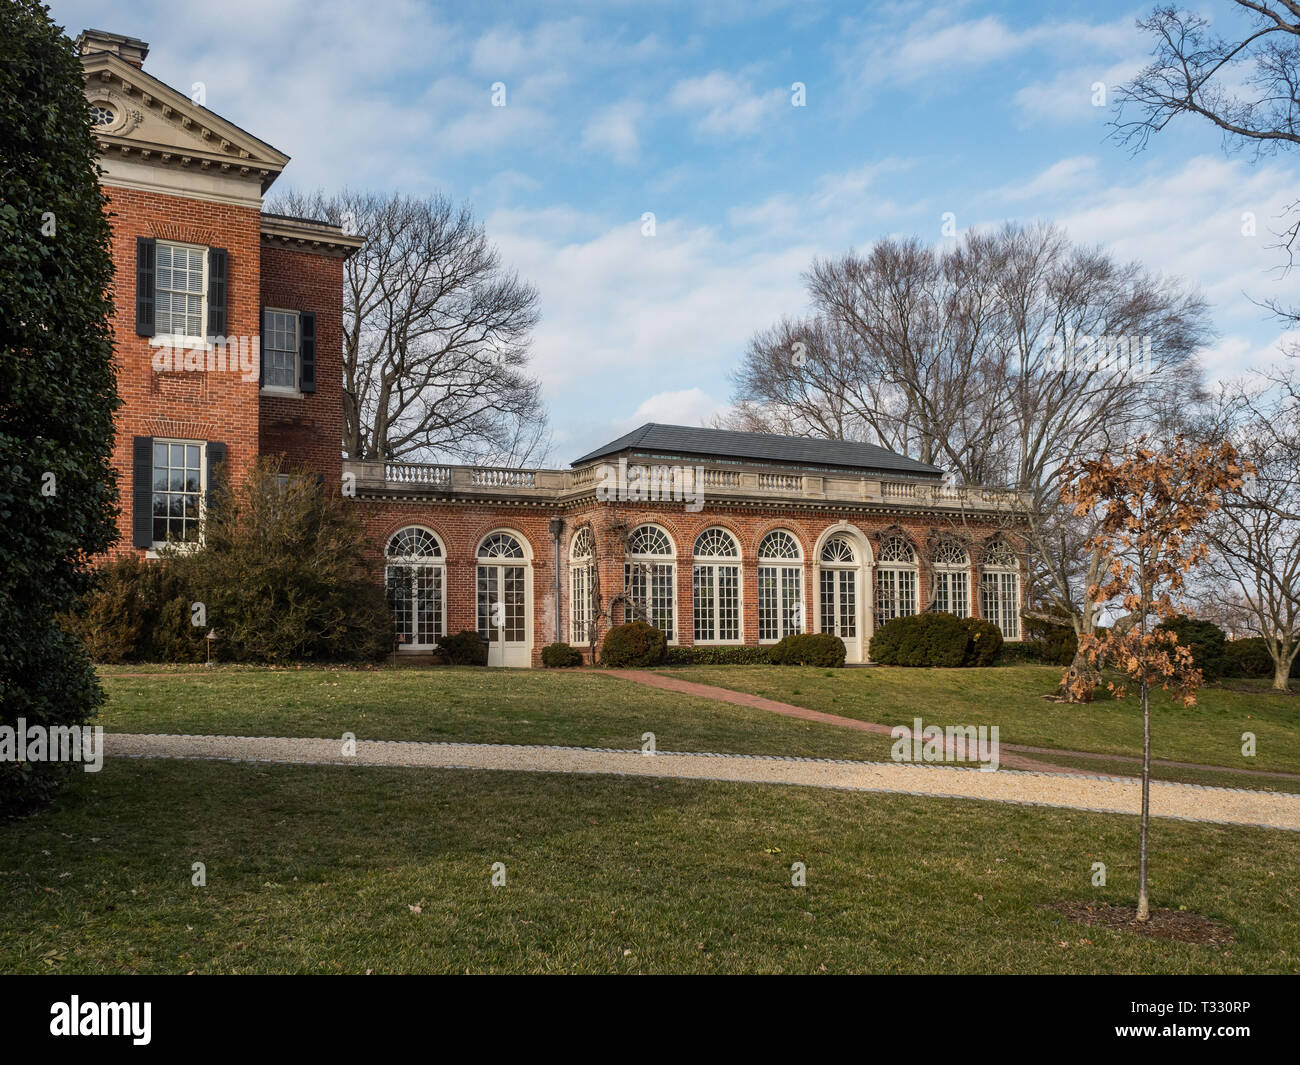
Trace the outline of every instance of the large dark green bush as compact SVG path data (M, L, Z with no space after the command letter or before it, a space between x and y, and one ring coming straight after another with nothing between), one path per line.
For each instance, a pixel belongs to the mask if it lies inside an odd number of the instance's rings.
M1225 666L1226 636L1225 631L1211 621L1182 616L1178 616L1161 622L1157 629L1176 633L1179 645L1190 647L1194 667L1201 671L1206 682L1223 677Z
M839 668L844 666L846 658L846 647L838 636L828 633L787 635L769 650L771 661L775 664Z
M1057 624L1038 618L1022 617L1022 646L1028 647L1037 660L1052 665L1069 666L1073 661L1078 649L1078 639L1068 618L1061 613L1062 624Z
M635 621L630 623L611 627L605 636L601 651L601 664L613 668L641 668L661 664L664 660L667 648L664 632L643 621Z
M964 621L968 634L968 642L963 665L970 667L988 667L994 665L999 659L1004 649L1004 639L999 628L987 620L965 617Z
M541 656L543 665L548 668L571 668L583 665L582 653L566 642L554 642L543 647Z
M869 648L870 657L877 663L915 667L960 667L966 662L970 632L961 618L941 611L891 619L873 635Z
M942 667L946 668L992 666L998 659L1004 647L1001 631L989 621L972 618L960 618L945 612L929 612L893 619L882 626L873 636L869 650L871 658L878 663L914 667Z
M97 173L97 146L92 136L82 68L71 42L34 0L0 1L0 321L0 618L0 725L79 726L92 718L104 699L83 646L60 622L87 584L87 558L106 551L115 536L116 482L110 463L116 393L110 329L112 273L109 225ZM68 769L55 763L0 762L0 813L14 812L50 798Z
M439 642L437 650L445 657L447 664L454 665L487 666L490 646L476 630L463 630L452 635L445 637Z
M741 645L706 645L704 646L668 646L664 663L668 665L764 665L773 663L769 647L753 647Z
M224 659L248 662L280 663L313 660L341 661L377 659L393 651L393 618L384 590L376 578L355 506L321 486L313 475L283 468L277 460L261 458L239 486L230 489L222 471L204 525L204 539L201 549L165 548L163 553L195 600L205 605L207 624L218 632L217 653Z
M1267 640L1263 637L1248 637L1227 641L1225 646L1223 675L1227 677L1274 677L1275 667L1269 648ZM1290 678L1300 677L1300 654L1292 663Z

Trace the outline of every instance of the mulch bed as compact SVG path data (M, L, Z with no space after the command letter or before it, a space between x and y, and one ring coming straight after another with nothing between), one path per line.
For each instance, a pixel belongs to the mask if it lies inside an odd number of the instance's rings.
M1104 927L1172 941L1204 945L1219 946L1235 942L1235 934L1228 925L1192 912L1167 909L1151 909L1149 922L1136 921L1136 905L1124 906L1092 902L1068 901L1054 904L1048 908L1075 922L1091 927Z

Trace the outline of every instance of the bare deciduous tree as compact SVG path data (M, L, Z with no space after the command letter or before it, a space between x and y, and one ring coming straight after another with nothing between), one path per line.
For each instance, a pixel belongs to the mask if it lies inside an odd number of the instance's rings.
M1078 636L1093 632L1102 608L1085 597L1108 561L1093 548L1095 529L1059 501L1061 471L1081 455L1119 448L1200 393L1194 353L1209 337L1204 302L1175 281L1152 276L1136 264L1118 263L1102 250L1074 245L1055 227L1008 225L992 233L968 233L953 246L934 248L915 240L882 240L865 253L818 261L808 275L814 314L806 321L785 321L754 336L737 377L732 426L874 442L955 471L968 483L1005 484L1024 491L1029 502L1017 517L1018 530L1029 542L1031 592L1045 620L1073 625Z
M502 266L500 257L469 210L437 195L425 199L346 192L335 196L287 194L273 208L286 214L326 219L366 238L366 244L346 262L344 289L344 454L353 459L443 459L510 464L541 460L550 443L540 385L528 372L528 342L538 316L536 291Z

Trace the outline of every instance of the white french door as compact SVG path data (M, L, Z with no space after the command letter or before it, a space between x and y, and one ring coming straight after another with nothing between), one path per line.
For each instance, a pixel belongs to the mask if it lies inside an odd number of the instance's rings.
M477 570L478 632L489 644L489 666L531 666L531 641L527 611L526 577L527 567L520 565L480 565Z
M832 568L824 567L820 571L820 631L840 636L846 647L846 661L859 662L863 660L864 645L860 615L859 567Z

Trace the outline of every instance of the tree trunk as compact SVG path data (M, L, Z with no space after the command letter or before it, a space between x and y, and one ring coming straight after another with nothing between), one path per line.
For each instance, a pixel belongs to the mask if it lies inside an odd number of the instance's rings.
M1290 668L1291 662L1284 656L1279 654L1275 660L1275 675L1273 685L1273 690L1278 691L1288 691Z
M1089 703L1093 701L1094 690L1100 678L1089 663L1085 654L1081 651L1077 651L1058 689L1057 695L1065 701L1072 703ZM1081 693L1075 689L1079 681L1084 682Z
M1141 788L1140 842L1139 865L1139 882L1137 912L1137 921L1142 922L1149 920L1148 877L1148 856L1151 744L1151 729L1148 680L1144 674L1141 687L1141 697L1144 731Z

